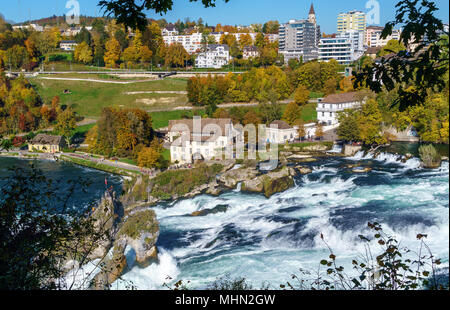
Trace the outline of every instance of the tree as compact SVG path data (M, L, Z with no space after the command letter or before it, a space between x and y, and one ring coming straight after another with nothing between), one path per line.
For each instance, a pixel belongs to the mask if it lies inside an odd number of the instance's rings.
M139 29L143 31L147 25L148 21L144 11L151 10L158 14L166 13L172 9L173 5L173 0L161 0L157 1L153 0L145 0L136 5L135 0L101 0L98 5L105 11L106 15L110 17L112 16L116 18L118 23L134 29ZM201 0L205 7L214 7L216 0ZM191 0L191 2L197 1L199 0ZM227 2L230 0L225 0L223 1Z
M45 177L43 173L32 165L31 168L12 167L10 175L0 189L0 241L2 253L0 257L0 290L41 290L84 289L88 284L89 278L82 276L79 281L73 281L67 277L67 261L77 261L81 267L90 261L89 256L93 254L100 245L104 245L104 241L112 239L112 234L107 225L113 221L114 213L108 217L106 213L101 219L96 220L90 213L91 209L96 203L89 204L88 208L72 208L74 192L85 191L89 184L82 178L70 179L66 182L59 180L52 180ZM112 272L98 263L95 267L108 272Z
M174 43L169 46L165 54L165 64L166 66L175 67L183 67L186 65L186 61L190 59L189 55L181 43Z
M71 138L73 134L76 127L76 113L70 108L69 108L64 111L58 115L57 120L57 124L56 124L54 129L56 132L64 137L68 146L70 145Z
M380 62L363 68L356 74L355 89L361 85L366 85L373 91L378 93L385 89L389 91L396 89L402 99L394 103L403 112L407 107L421 104L428 95L428 91L432 89L438 91L443 90L446 85L444 77L448 69L449 60L448 55L448 44L443 43L447 40L442 34L448 35L444 29L443 22L433 15L438 9L433 1L425 0L421 1L415 0L400 0L396 6L397 10L395 20L387 23L380 37L385 38L392 34L394 26L401 25L403 30L400 36L400 42L406 47L417 46L409 51L401 51L390 56L382 58ZM415 86L414 96L402 96L411 85Z
M340 88L343 92L350 92L354 90L352 81L352 77L345 77L339 82L339 86Z
M222 119L226 118L230 118L230 115L228 111L222 108L219 108L214 112L213 117L213 118Z
M75 41L79 44L83 42L84 42L88 45L91 45L91 39L92 37L90 32L84 27L83 26L79 33L75 36Z
M104 61L107 66L112 68L116 67L116 63L120 58L121 53L120 44L113 36L106 44L105 46L106 48L106 52L104 56Z
M293 102L290 102L287 106L285 110L283 115L282 120L286 121L288 124L293 125L295 124L297 120L301 118L301 110L297 103Z
M308 103L310 98L310 93L308 89L305 86L301 85L296 89L294 96L294 100L297 105L304 105Z
M322 124L321 123L317 123L316 128L315 136L320 140L323 138L324 134L324 129Z
M160 49L165 47L165 45L162 36L162 32L160 26L157 22L151 22L142 34L142 44L147 47L152 51L153 55L153 62L156 63L160 61L160 59L158 59L158 54Z
M335 79L333 78L331 79L329 79L325 82L323 90L326 95L330 95L336 93L337 83Z
M295 124L293 125L298 127L298 133L300 140L304 141L303 140L307 133L306 130L305 125L302 119L298 119L293 123Z
M378 57L380 57L388 55L393 53L396 54L402 51L406 51L406 47L400 41L393 39L389 41L388 41L386 46L383 47L377 54Z
M26 48L22 46L16 45L13 46L13 47L7 50L4 56L4 63L11 66L14 69L18 69L24 66L28 61L28 54Z
M150 147L145 147L139 152L138 157L138 165L141 167L150 168L154 168L158 166L158 162L161 156L161 154L156 150Z
M125 50L128 46L129 43L127 34L121 29L118 29L115 33L114 35L115 39L119 42L122 50Z
M244 34L240 36L239 44L241 49L245 48L243 47L251 46L253 45L253 41L251 36L249 35L251 34Z
M236 37L232 34L222 34L222 36L220 38L220 44L225 44L229 46L229 47L233 46L236 42Z
M90 46L85 42L84 41L80 44L76 46L74 53L74 56L75 60L81 62L85 64L89 64L91 63L93 59L92 50Z
M348 110L338 114L339 126L337 132L339 139L348 142L353 141L357 141L360 139L359 130L359 123L357 113L355 110Z
M246 125L252 124L256 126L257 126L262 123L262 119L261 118L256 112L251 110L252 111L248 111L244 116L243 120L243 124Z
M280 25L278 21L268 21L268 22L264 24L262 31L267 34L278 34Z

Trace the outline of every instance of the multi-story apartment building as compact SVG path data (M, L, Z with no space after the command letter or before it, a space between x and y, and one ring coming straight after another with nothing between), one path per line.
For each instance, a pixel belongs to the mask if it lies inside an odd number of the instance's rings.
M397 30L395 29L393 30L391 35L390 35L384 39L381 38L381 34L384 28L385 27L375 26L370 26L366 28L365 39L365 43L367 46L374 47L382 47L386 45L388 41L393 40L391 39L399 40L401 35L401 30Z
M355 59L352 40L347 38L340 38L321 38L319 46L319 61L328 61L334 59L341 64L349 64Z
M200 52L202 48L203 34L198 32L193 33L189 35L178 35L173 33L169 34L163 31L163 40L166 45L175 44L173 43L178 43L182 44L186 51L190 54L194 54ZM222 35L226 35L230 33L226 32L214 32L209 35L214 37L216 43L220 43L220 38L221 40ZM232 35L234 35L237 41L239 41L242 35L246 34L250 35L253 41L255 41L257 33L231 33Z
M27 25L22 25L12 26L13 30L26 29L32 29L38 32L42 32L44 31L44 27L36 24L25 24Z
M309 14L308 19L304 20L290 20L288 23L280 25L279 36L279 53L283 54L286 62L287 62L291 59L299 59L302 57L304 61L309 61L318 58L318 47L321 36L320 26L317 24L316 17L313 5L311 7Z
M279 34L265 34L265 38L271 43L273 43L277 41L279 41Z
M201 49L202 38L202 34L197 32L190 35L171 35L163 36L163 40L166 45L170 45L175 43L179 43L182 44L185 49L189 54L193 54L199 52Z
M230 60L229 48L227 45L211 44L206 46L206 51L199 53L195 61L195 68L212 68L219 69L228 64Z
M365 50L364 47L364 34L365 33L353 30L350 30L345 32L337 34L335 38L321 38L319 46L319 61L327 61L331 59L335 59L341 64L349 64L363 56Z
M366 29L366 15L364 12L358 11L352 11L345 13L341 13L338 15L337 24L337 29L338 33L343 32L347 32L345 31L352 30L359 31L364 33Z

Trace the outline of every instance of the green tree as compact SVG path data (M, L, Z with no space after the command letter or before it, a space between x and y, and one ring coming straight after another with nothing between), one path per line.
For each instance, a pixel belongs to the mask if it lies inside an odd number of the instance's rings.
M387 58L383 58L379 63L362 68L356 75L355 88L365 85L378 94L385 88L388 92L397 88L400 100L394 102L402 112L409 106L418 105L422 103L428 95L429 90L441 91L446 87L445 74L448 70L449 60L445 55L449 45L442 44L447 40L442 34L447 34L444 29L443 22L434 15L438 9L433 1L425 0L421 1L415 0L400 0L396 6L397 10L395 20L387 23L382 33L382 39L392 34L394 26L401 25L403 29L399 41L406 47L417 46L410 51L400 51ZM415 86L415 92L409 96L404 96L405 92L411 85Z
M290 102L287 106L283 114L282 120L286 121L288 124L293 125L295 124L297 120L301 118L301 110L297 103L293 102Z
M394 53L392 54L397 54L402 51L406 51L406 47L400 41L393 39L389 41L388 41L386 46L385 46L378 52L377 56L380 57L388 55Z
M338 126L337 132L339 139L347 142L356 141L360 140L359 127L359 121L357 111L353 110L348 110L338 114L339 128Z
M57 119L57 123L54 128L55 132L56 132L60 135L64 136L65 139L68 146L70 145L71 138L73 134L76 127L76 113L70 108L69 108L64 111L58 115Z
M88 216L89 208L85 211L79 209L73 210L70 205L75 191L85 190L88 185L82 178L65 182L47 179L42 172L32 166L30 170L17 167L11 168L11 175L0 189L2 199L0 199L0 242L1 246L0 265L0 290L44 290L67 289L83 289L65 280L67 272L65 264L68 260L77 259L82 266L89 261L88 257L99 245L101 240L110 236L104 224L97 222L97 228L94 219ZM83 278L81 282L88 280Z

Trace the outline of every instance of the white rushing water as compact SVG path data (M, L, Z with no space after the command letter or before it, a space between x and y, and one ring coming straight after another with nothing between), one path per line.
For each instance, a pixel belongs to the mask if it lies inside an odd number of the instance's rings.
M440 169L428 170L421 169L419 160L414 158L403 163L399 162L402 156L382 154L376 158L359 153L349 159L330 159L312 165L313 173L298 178L294 188L267 199L261 195L243 193L237 190L228 192L218 197L203 195L192 199L179 201L167 206L160 205L155 208L161 227L161 234L158 242L160 263L142 269L135 267L122 277L142 289L161 289L163 283L174 282L167 279L191 281L190 288L203 288L209 283L226 274L245 277L258 289L266 280L275 289L290 280L291 273L298 273L299 268L316 270L321 259L327 258L329 254L326 246L319 237L321 233L338 258L338 262L351 272L351 260L363 252L363 246L357 235L370 233L367 229L367 222L379 221L387 233L395 235L402 245L415 250L419 246L415 236L419 233L428 234L427 241L435 256L442 258L444 264L448 265L449 243L449 174L448 162L444 162ZM353 174L346 165L353 160L372 167L372 172L365 174ZM207 209L212 209L218 206L228 206L226 211L199 217L190 217L191 212ZM121 281L112 286L123 287Z

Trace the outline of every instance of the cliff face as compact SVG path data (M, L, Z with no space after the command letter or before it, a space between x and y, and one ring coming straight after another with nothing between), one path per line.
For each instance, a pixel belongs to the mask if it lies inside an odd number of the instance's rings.
M158 262L158 252L155 245L159 235L159 224L156 218L156 213L152 210L145 210L135 212L123 220L118 226L118 231L114 236L114 241L113 246L107 250L113 252L105 256L102 260L102 269L94 278L91 285L92 289L108 289L110 285L118 279L127 269L126 249L128 245L133 249L136 255L136 263L142 268L148 267L151 263Z
M120 200L116 198L115 193L108 191L90 216L94 222L94 228L95 232L91 240L87 240L86 245L94 244L98 247L89 252L88 260L100 259L99 268L101 269L91 282L90 287L97 290L108 289L113 282L120 278L127 269L126 249L129 245L136 254L136 264L143 268L148 266L153 263L158 261L158 252L155 245L159 236L159 225L154 211L146 209L131 212L127 217L125 214L124 206Z

